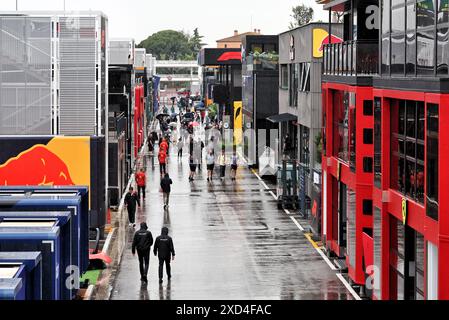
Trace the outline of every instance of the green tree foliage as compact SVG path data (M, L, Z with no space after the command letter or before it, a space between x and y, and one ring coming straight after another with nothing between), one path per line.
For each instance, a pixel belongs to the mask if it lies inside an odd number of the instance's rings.
M164 30L156 33L144 40L137 46L140 48L146 48L147 52L151 53L159 60L196 60L197 56L203 45L202 40L203 36L200 35L198 29L195 29L193 35L191 35L182 31Z
M291 17L292 17L294 21L290 23L289 29L293 29L306 24L313 20L314 16L314 11L312 7L309 7L303 4L297 6L292 8L292 13Z

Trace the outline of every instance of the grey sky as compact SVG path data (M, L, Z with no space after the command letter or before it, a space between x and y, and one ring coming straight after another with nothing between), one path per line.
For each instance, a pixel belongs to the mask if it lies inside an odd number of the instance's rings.
M277 34L287 30L290 20L291 8L296 5L302 3L313 6L315 10L315 20L327 21L327 13L322 10L322 6L316 5L315 0L261 0L257 1L235 0L66 0L66 10L101 10L109 16L110 37L133 37L139 42L153 33L165 29L184 30L190 32L197 26L201 34L205 36L205 41L210 46L215 46L215 40L232 35L235 29L244 32L256 28L260 29L265 34ZM19 10L63 10L63 0L19 0ZM15 0L0 0L0 10L5 11L15 10Z

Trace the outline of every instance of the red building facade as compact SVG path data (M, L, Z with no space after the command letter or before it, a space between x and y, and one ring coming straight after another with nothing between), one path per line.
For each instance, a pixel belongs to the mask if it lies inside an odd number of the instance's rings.
M353 284L364 288L363 292L373 299L398 300L449 299L449 277L447 273L449 260L449 218L447 211L449 200L443 195L448 194L449 170L444 164L445 157L449 156L449 134L439 134L449 120L448 104L449 100L449 56L445 53L449 48L449 9L446 1L350 1L320 1L331 14L336 11L342 13L345 26L344 43L325 45L323 85L323 122L325 141L325 151L323 157L323 239L330 256L345 259L349 279ZM368 28L372 16L369 6L379 6L379 28Z

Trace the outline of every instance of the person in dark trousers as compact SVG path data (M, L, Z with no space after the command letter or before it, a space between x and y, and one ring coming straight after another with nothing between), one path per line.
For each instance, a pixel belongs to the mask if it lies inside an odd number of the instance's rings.
M133 242L132 247L132 253L135 257L136 251L137 251L139 261L139 265L141 277L141 281L146 284L149 282L147 277L149 269L151 247L153 244L153 240L152 233L148 229L147 225L144 221L141 225L140 230L135 233Z
M163 194L164 205L164 209L167 209L169 206L169 199L171 191L171 186L173 183L171 178L170 178L168 173L166 173L164 178L161 181L161 187Z
M134 228L135 226L135 215L137 206L141 207L140 206L140 203L139 198L133 187L130 187L129 192L126 194L125 199L125 204L127 208L130 226L131 224Z
M168 235L169 231L167 227L163 227L161 232L161 236L157 237L154 247L153 251L155 256L158 256L159 260L159 283L163 283L163 267L165 262L166 268L166 272L169 281L171 278L171 268L170 264L172 259L174 262L175 256L175 252L172 238Z

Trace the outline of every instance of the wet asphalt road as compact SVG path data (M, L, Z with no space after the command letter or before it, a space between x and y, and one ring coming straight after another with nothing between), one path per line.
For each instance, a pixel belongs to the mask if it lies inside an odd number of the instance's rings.
M145 204L137 212L136 223L147 222L155 239L160 233L161 227L167 226L174 241L176 259L172 264L172 279L168 284L165 274L163 286L158 283L158 260L151 255L148 287L141 285L137 258L131 255L131 243L134 230L130 230L126 247L113 289L111 300L244 300L287 300L341 300L352 299L351 295L337 277L338 270L333 272L286 213L277 209L276 202L258 179L244 166L239 169L237 182L233 183L230 179L223 183L217 179L211 184L207 185L205 167L192 184L188 180L189 168L186 155L179 163L172 151L168 168L173 184L169 211L164 213L162 195L159 191L160 176L156 159L152 168L151 157L146 157L147 173L147 191Z

